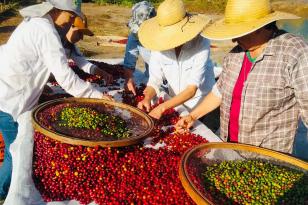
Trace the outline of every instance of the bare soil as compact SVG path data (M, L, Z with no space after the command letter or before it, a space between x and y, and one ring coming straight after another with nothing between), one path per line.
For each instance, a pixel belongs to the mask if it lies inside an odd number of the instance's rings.
M116 5L99 5L91 3L84 3L82 9L88 18L88 23L91 30L93 30L96 36L127 36L128 32L127 23L131 14L130 8ZM99 45L100 39L96 37L85 37L84 40L79 42L78 46L85 56L95 59L108 58L120 58L124 57L125 47L112 47ZM23 19L18 14L18 12L8 12L8 15L0 17L0 45L5 43L8 39L10 35L16 27ZM272 4L275 11L276 10L291 11L303 17L308 16L308 5L307 0L299 0L295 1L289 0L273 0ZM231 42L225 41L223 42L212 42L212 44L218 48L212 49L212 57L215 62L221 63L224 55L227 53L234 44ZM186 3L189 11L205 13L205 8L195 5L196 0L192 0ZM222 14L209 14L214 18L221 18ZM139 65L142 66L142 61L139 61Z

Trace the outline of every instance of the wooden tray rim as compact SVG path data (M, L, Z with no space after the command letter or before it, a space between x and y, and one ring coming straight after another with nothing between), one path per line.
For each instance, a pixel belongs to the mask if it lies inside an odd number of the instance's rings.
M32 113L32 123L35 130L55 140L65 143L73 145L80 145L92 147L98 146L105 147L119 147L132 145L140 142L150 134L154 127L154 123L151 117L139 109L129 105L122 103L115 102L101 99L87 98L76 98L73 97L69 98L61 98L54 100L48 101L39 105L35 107ZM40 125L37 119L37 115L41 110L45 109L50 106L55 105L62 103L75 103L73 102L80 103L89 103L102 104L113 105L113 106L128 110L131 112L135 113L143 118L148 124L148 128L143 135L136 137L125 139L113 141L98 141L84 140L63 134L58 133L54 131L49 130L47 127Z
M272 150L264 148L244 144L232 143L219 142L217 143L207 143L199 145L185 152L181 159L179 170L179 174L181 182L184 188L189 195L197 205L208 205L208 204L212 205L215 204L203 196L200 192L194 185L189 178L186 170L187 161L191 154L195 152L196 150L200 150L206 148L210 149L215 148L226 149L230 149L244 151L248 151L260 154L274 158L283 161L301 168L308 171L308 163L294 157Z

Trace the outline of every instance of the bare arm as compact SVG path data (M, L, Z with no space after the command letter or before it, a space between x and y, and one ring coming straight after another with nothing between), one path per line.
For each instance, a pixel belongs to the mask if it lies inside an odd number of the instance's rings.
M221 98L213 93L214 92L210 92L203 100L189 115L182 117L176 125L177 130L181 132L183 132L192 126L195 121L203 116L207 114L215 109L220 106L221 102Z
M197 90L197 87L194 85L188 85L186 89L181 92L180 93L169 100L163 103L154 109L148 114L151 116L157 119L159 119L165 110L172 108L173 108L184 103L188 100L192 98L195 94Z
M138 103L138 108L144 110L148 112L150 112L151 108L151 100L156 96L156 92L154 88L150 86L147 86L144 91L144 96L145 96L143 100L142 101Z

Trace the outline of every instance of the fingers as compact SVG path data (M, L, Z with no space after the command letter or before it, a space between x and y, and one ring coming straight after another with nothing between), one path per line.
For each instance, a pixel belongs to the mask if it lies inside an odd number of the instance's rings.
M143 106L142 102L139 102L137 106L139 109L143 110Z
M180 128L184 126L184 120L182 117L176 124L175 126Z
M98 75L102 78L103 78L107 86L108 85L109 85L113 83L113 76L107 72L97 67L95 67L94 74L97 75Z
M131 78L126 81L125 89L128 91L132 92L135 97L136 95L136 91L135 84L133 80L133 78L132 80Z
M138 95L136 93L135 85L133 85L135 84L131 85L130 84L129 89L133 94L134 96Z
M138 108L147 112L150 112L151 106L150 107L150 102L147 102L143 100L144 101L139 102L137 106Z
M150 103L147 103L143 106L145 106L147 112L150 112L151 108Z
M189 115L184 117L183 117L177 122L175 126L177 131L181 133L188 132L190 127L192 127L193 123L194 123L194 119Z

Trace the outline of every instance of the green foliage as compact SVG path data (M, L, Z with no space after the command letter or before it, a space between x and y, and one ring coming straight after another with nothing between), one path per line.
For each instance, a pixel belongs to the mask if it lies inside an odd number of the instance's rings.
M33 4L38 3L38 0L0 0L0 16L6 16L13 12L14 10L19 8L21 6L25 6Z
M189 11L202 12L221 13L223 13L227 0L184 0L185 3ZM130 7L134 4L139 2L143 0L94 0L92 1L100 5L109 4L114 4L126 6ZM157 5L163 1L164 0L147 0L150 2L154 4L155 5Z
M130 7L136 3L143 1L144 0L92 0L96 3L101 5L106 4L115 4L119 5L128 6ZM162 2L162 0L146 0L154 4Z
M37 0L0 0L0 4L9 4L7 5L12 4L17 4L15 3L22 5L28 5L33 4L41 2Z

